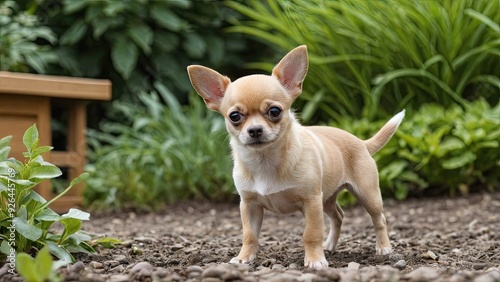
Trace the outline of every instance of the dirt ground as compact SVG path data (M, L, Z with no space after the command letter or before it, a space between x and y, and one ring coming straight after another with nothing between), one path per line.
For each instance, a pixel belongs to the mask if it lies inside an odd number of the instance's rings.
M226 263L238 253L241 242L241 225L237 203L213 204L192 202L173 206L157 213L146 214L126 213L93 215L90 222L85 223L83 229L101 236L114 237L122 240L123 244L111 249L98 248L98 254L77 256L79 262L60 271L66 281L252 281L463 281L500 281L500 192L459 198L414 199L403 202L385 202L385 212L394 253L386 256L375 256L375 237L370 218L362 207L358 206L344 209L345 215L338 247L334 253L326 252L329 268L316 271L304 269L302 236L304 221L300 213L287 215L265 214L260 240L260 249L255 262L250 265L233 265ZM14 278L4 274L0 281L9 281Z

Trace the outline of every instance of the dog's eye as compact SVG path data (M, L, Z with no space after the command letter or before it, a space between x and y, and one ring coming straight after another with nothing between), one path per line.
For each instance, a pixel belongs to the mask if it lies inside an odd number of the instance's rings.
M277 107L271 107L268 112L269 117L274 118L278 118L281 114L281 109Z
M238 122L241 120L241 114L239 112L235 111L229 114L229 118L233 123L237 123Z

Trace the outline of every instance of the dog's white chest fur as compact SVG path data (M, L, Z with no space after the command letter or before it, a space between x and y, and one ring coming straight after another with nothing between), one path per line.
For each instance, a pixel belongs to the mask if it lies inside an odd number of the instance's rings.
M289 189L297 188L292 183L280 181L271 175L260 175L255 177L249 178L239 174L237 171L233 176L234 178L236 189L240 192L255 192L261 195L268 195L283 191Z

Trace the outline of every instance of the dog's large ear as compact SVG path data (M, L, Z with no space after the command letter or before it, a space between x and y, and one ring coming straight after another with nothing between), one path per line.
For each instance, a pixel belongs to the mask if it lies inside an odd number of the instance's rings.
M220 106L221 101L228 86L231 82L229 78L209 68L203 66L197 65L192 65L187 67L188 74L190 79L191 83L197 92L204 100L208 108L215 111L218 111Z
M302 91L302 84L304 80L307 73L308 67L308 61L307 48L305 44L296 48L291 51L284 57L281 60L273 69L272 73L292 96L294 100Z

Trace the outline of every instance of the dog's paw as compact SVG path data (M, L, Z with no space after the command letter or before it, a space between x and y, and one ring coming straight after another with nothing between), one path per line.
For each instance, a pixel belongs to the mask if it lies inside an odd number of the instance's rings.
M253 261L255 257L251 257L247 259L241 259L237 257L235 257L231 259L229 263L238 264L247 264Z
M324 260L316 261L306 261L304 265L306 267L314 269L319 269L324 267L328 267L328 261L327 263L326 259L322 259Z
M333 240L327 239L323 244L323 248L324 250L332 252L335 251L336 247L336 244L334 244Z
M376 251L376 255L387 255L392 253L393 251L391 247L378 248L377 246Z

